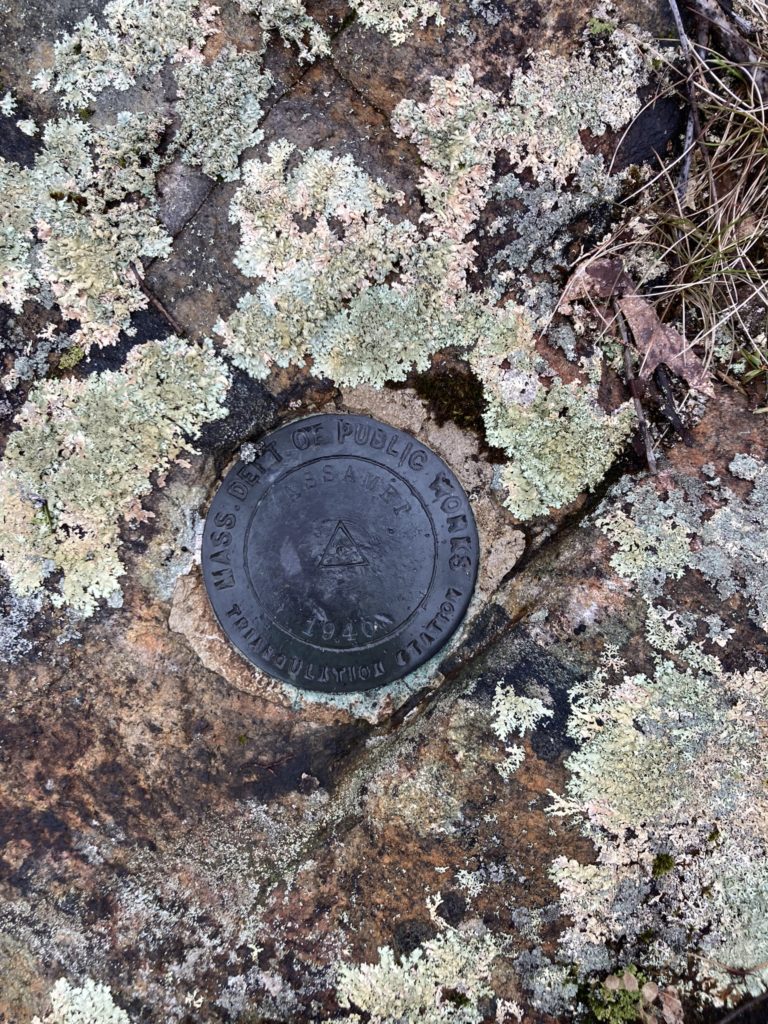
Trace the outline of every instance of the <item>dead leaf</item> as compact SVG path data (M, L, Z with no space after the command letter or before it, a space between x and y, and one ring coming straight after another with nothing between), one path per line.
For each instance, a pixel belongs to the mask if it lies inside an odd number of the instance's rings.
M683 1024L684 1019L683 1014L683 1008L674 988L667 988L661 994L662 1014L665 1024Z
M618 306L628 322L638 350L643 357L638 376L645 379L650 378L658 365L663 362L676 374L685 380L693 388L710 396L714 394L709 372L703 363L688 346L683 336L671 326L662 323L652 306L641 296L632 294L618 300Z
M685 380L690 387L710 396L714 393L709 372L703 363L692 351L681 334L672 327L662 323L651 304L639 294L633 282L624 269L622 260L617 258L602 258L582 265L575 271L567 284L558 307L559 311L568 314L572 311L572 301L585 298L607 301L614 300L629 324L636 347L642 358L639 374L640 379L650 378L659 364L663 362L676 374Z
M571 301L581 298L597 298L605 300L635 291L633 283L624 270L622 260L613 258L602 258L578 267L567 283L558 307L559 311L568 314L572 311Z
M648 1003L652 1003L657 997L659 993L659 987L655 982L649 981L642 986L641 993L643 1000Z
M629 992L635 992L639 991L639 986L636 976L627 970L624 974L622 979L625 990Z

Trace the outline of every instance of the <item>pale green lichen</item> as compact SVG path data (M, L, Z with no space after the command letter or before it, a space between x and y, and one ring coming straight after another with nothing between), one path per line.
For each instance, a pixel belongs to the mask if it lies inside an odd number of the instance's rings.
M512 735L524 737L525 733L535 728L543 719L553 717L553 711L538 698L522 696L515 693L514 687L499 682L495 691L491 709L493 717L492 730L505 745ZM520 766L524 758L524 750L518 743L506 746L506 759L496 767L503 778L508 779Z
M611 493L598 511L595 523L617 547L610 560L610 564L619 575L634 582L649 600L662 593L667 578L676 579L682 576L691 559L691 541L700 524L700 506L697 501L698 495L691 493L687 501L683 487L674 487L669 490L666 500L661 499L651 485L630 488L628 483L621 482ZM626 503L628 511L623 510Z
M412 368L425 369L432 353L450 345L467 352L486 389L488 437L505 448L513 463L503 472L511 509L524 518L565 503L602 476L630 429L628 408L607 415L597 404L595 380L563 384L533 352L529 319L511 302L500 306L504 282L486 290L470 291L468 274L475 269L474 230L490 197L496 156L506 152L514 170L561 188L570 175L582 176L589 202L600 194L602 166L586 156L580 135L622 125L637 108L637 87L645 75L644 56L634 37L618 33L608 49L587 49L571 61L541 53L513 77L509 98L501 99L475 83L467 67L448 79L434 78L429 104L400 103L392 120L396 131L417 145L425 169L420 186L428 210L418 227L398 214L404 198L360 170L349 157L311 151L295 155L287 142L271 146L268 160L248 162L231 211L242 232L235 263L258 282L228 321L216 325L228 355L251 374L264 379L273 367L311 360L314 371L345 385L403 379ZM81 121L63 120L46 126L41 154L31 170L2 165L12 212L0 251L4 266L4 296L18 311L25 298L52 293L65 316L81 321L70 345L80 351L114 341L147 300L140 286L141 260L167 255L170 240L158 226L154 194L162 119L122 113L112 127L93 129ZM114 1L105 7L103 28L89 18L58 44L48 82L69 106L82 107L107 88L123 89L172 60L179 88L176 135L168 150L214 174L234 179L241 150L259 139L258 121L269 81L258 54L225 48L209 63L201 51L213 27L213 11L189 0ZM258 18L265 33L276 30L308 60L327 51L328 39L298 0L288 5L242 1L241 6ZM55 565L64 571L63 586L78 575L60 534L33 574L37 585ZM437 11L402 5L368 5L373 19L396 15L403 26ZM113 562L95 567L98 578L114 578L120 562ZM563 203L552 224L555 233L575 207Z
M201 7L199 0L111 0L102 11L103 27L90 15L54 44L54 66L40 73L35 80L35 86L43 92L50 88L61 95L64 106L74 109L85 108L107 87L123 91L135 84L137 77L157 73L169 58L178 58L190 51L200 51L212 29L211 21L216 9L212 6Z
M513 462L502 474L509 508L522 519L562 506L599 481L626 441L634 419L629 402L610 414L597 403L599 366L586 366L587 381L562 382L533 350L531 325L515 305L498 306L499 291L469 292L468 272L474 268L475 243L469 237L490 197L495 155L505 150L517 171L539 174L559 187L575 170L583 175L590 203L598 197L605 173L599 160L586 154L580 135L586 128L596 133L624 122L637 108L636 88L645 67L640 48L621 35L612 52L616 63L590 49L571 63L544 53L516 77L511 101L502 101L475 83L468 68L461 68L451 79L433 78L430 103L400 102L392 119L396 132L417 144L425 169L420 185L427 207L419 232L408 221L395 221L387 207L402 200L368 177L347 157L309 151L289 170L292 149L287 142L271 146L268 161L247 163L242 186L234 198L230 217L241 226L241 243L235 262L244 273L263 280L256 290L243 297L234 316L216 326L232 359L254 376L265 378L273 368L312 359L313 370L342 384L373 383L402 379L412 367L424 369L432 352L452 344L465 349L485 388L487 438L506 450ZM605 91L610 67L613 90ZM556 103L549 97L555 81Z
M559 508L576 499L581 492L598 484L624 446L634 424L634 413L628 402L611 414L605 412L599 404L596 386L576 383L566 385L556 378L549 389L541 391L531 407L499 406L489 401L487 436L491 442L504 448L514 461L499 474L508 494L504 503L518 518L525 519L546 513L550 508Z
M7 90L1 98L0 96L0 114L5 117L11 117L15 111L17 106L16 100L11 90Z
M33 196L26 187L27 175L19 166L0 158L0 300L16 312L21 312L23 304L36 282L35 276L30 260L33 238L31 229L33 204Z
M239 6L245 11L258 17L259 23L266 33L276 31L283 40L286 46L293 44L298 48L299 61L313 61L330 53L330 40L327 33L321 27L307 12L303 0L238 0Z
M31 169L0 161L0 178L4 187L0 207L6 216L0 243L0 267L3 283L2 299L18 312L26 299L52 292L64 317L81 321L72 343L84 347L114 343L120 331L130 329L130 314L148 305L135 277L145 259L168 255L170 239L158 224L154 186L157 161L153 151L164 123L152 115L123 113L110 127L95 129L74 118L49 123L43 131L43 147Z
M380 947L378 964L343 964L337 974L337 998L341 1007L357 1011L342 1019L350 1023L362 1021L359 1012L365 1013L370 1024L402 1024L418 1021L424 1024L479 1024L486 1016L478 1001L493 994L490 985L492 965L501 950L491 935L448 928L399 959L389 947Z
M718 660L690 638L697 625L664 609L649 607L647 638L656 650L654 674L625 675L619 685L609 686L603 669L573 689L569 733L580 747L566 762L571 774L565 797L555 797L553 813L580 816L583 831L598 848L597 863L584 865L561 856L553 863L552 876L560 887L563 911L575 921L563 937L563 949L584 974L640 957L644 966L657 968L661 976L684 977L694 955L697 995L721 1004L768 988L768 948L768 833L764 824L768 818L764 781L768 771L766 699L768 695L768 674L752 669L742 673L726 673Z
M36 1015L32 1019L32 1024L131 1024L127 1013L114 1003L110 989L106 986L87 978L82 986L74 986L62 978L55 983L50 993L50 1009L42 1019Z
M238 159L244 149L257 144L264 135L258 126L263 116L262 104L272 84L272 76L262 70L261 53L239 52L231 46L220 51L211 63L206 63L201 57L178 64L174 70L180 98L178 106L180 123L173 142L173 152L180 152L185 162L200 166L205 174L227 180L235 179L239 176Z
M162 472L189 447L185 437L195 437L203 423L221 415L229 377L208 343L198 348L173 337L133 348L123 369L77 380L47 381L34 389L15 421L19 429L10 435L0 474L0 552L3 566L15 591L23 596L35 592L52 576L54 604L66 603L84 615L91 614L101 598L119 602L119 578L125 571L119 557L120 523L145 519L139 499L151 490L153 474Z
M752 482L752 490L744 500L716 479L705 485L685 478L674 481L676 486L668 488L664 497L658 494L651 481L630 491L621 485L611 497L622 499L598 511L597 524L618 547L610 562L620 575L635 582L648 598L661 594L667 578L679 578L687 568L697 568L725 600L742 593L749 604L752 617L763 629L768 630L768 585L764 568L768 561L768 466L750 456L737 455L729 467L733 475Z
M466 226L485 203L493 177L493 159L498 152L505 151L516 173L529 172L540 182L551 181L561 185L586 162L585 181L595 180L600 163L583 148L582 132L603 135L607 128L619 129L639 111L638 89L648 77L647 41L636 33L616 33L609 48L596 50L587 43L582 52L569 58L544 53L534 54L528 69L515 71L505 100L476 84L469 67L461 67L451 79L432 78L432 97L427 105L402 100L392 117L395 130L419 146L420 154L430 170L422 181L422 190L440 222L439 211L445 211Z
M587 154L581 140L581 133L587 131L596 136L603 135L607 129L618 130L631 121L640 109L637 87L648 79L648 62L643 50L650 42L638 33L623 29L615 31L607 48L594 48L587 42L580 53L567 57L546 53L535 55L529 68L516 72L512 79L503 131L511 146L506 145L517 170L529 169L538 180L551 179L562 182L577 169Z
M402 194L391 192L358 168L350 156L336 158L328 151L307 151L293 170L286 170L296 147L284 140L269 147L269 161L250 160L243 169L243 184L234 197L231 208L231 220L242 228L241 242L234 262L245 275L273 280L297 264L308 264L307 271L316 275L352 250L349 261L342 269L353 279L350 288L355 288L353 258L364 261L359 276L361 281L373 275L380 259L378 250L389 250L393 255L386 260L389 271L395 255L415 244L415 230L406 221L399 230L379 215L386 204L402 202ZM338 238L329 222L335 217L349 232L349 238ZM387 232L393 232L392 242L388 242ZM311 224L302 228L300 218Z
M291 172L285 170L294 147L285 142L269 147L269 162L249 161L243 169L243 184L232 202L231 219L240 224L242 236L235 263L247 275L264 279L256 291L242 298L237 312L225 323L219 321L216 328L234 362L256 377L266 377L273 365L282 366L301 362L311 353L322 373L324 354L332 355L342 328L333 318L355 316L345 311L345 304L374 285L381 285L404 255L418 244L417 232L408 221L396 223L380 213L385 204L403 200L358 169L350 157L335 158L328 152L308 152ZM383 350L379 357L392 363L391 376L397 376L398 352ZM305 221L312 223L310 228L300 226Z
M394 129L416 143L428 169L421 186L431 211L423 218L436 238L451 248L446 280L454 287L463 285L465 273L474 263L474 244L465 241L491 191L494 157L505 150L518 173L526 170L559 188L575 170L585 177L587 196L584 207L598 196L606 176L599 162L585 152L580 133L587 127L596 134L625 121L638 109L636 91L645 74L644 57L635 39L622 34L611 54L594 55L589 49L569 62L546 54L537 56L529 70L516 73L509 103L500 102L492 93L475 85L469 69L461 68L452 80L434 79L430 104L401 103L395 112ZM538 378L552 375L545 361L533 352L531 327L518 310L513 334L493 328L470 336L476 345L468 358L484 385L487 408L485 418L488 441L505 449L513 462L502 471L502 482L508 492L507 507L523 520L563 505L600 480L624 444L634 421L629 402L610 414L600 408L596 381L564 383L555 376L547 386ZM525 233L524 219L516 221L517 232Z
M489 442L504 449L512 461L500 471L500 481L506 491L505 505L520 519L527 519L571 502L586 488L594 487L602 478L622 448L634 424L634 412L629 402L625 403L612 413L604 411L598 402L598 386L594 383L577 381L567 384L551 372L544 361L535 354L528 327L527 342L508 354L494 342L480 344L470 356L470 362L484 384L487 408L485 413L486 433ZM550 378L547 384L539 378L543 374Z
M441 12L440 3L435 0L383 0L350 0L351 5L356 12L362 25L388 35L395 46L402 43L417 22L423 29L429 20L434 18L436 25L443 25L445 20Z

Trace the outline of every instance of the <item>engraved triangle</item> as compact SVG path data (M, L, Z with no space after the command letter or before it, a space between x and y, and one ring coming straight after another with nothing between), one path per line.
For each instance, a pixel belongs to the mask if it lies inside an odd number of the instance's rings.
M369 564L367 558L363 555L345 523L339 519L336 525L319 562L319 567L332 568Z

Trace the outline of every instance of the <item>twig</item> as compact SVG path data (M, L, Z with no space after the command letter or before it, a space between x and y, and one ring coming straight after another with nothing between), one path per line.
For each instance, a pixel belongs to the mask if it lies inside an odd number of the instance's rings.
M700 114L696 95L695 80L697 76L697 64L700 60L698 53L693 49L682 19L677 0L667 0L669 5L678 33L687 70L686 89L689 103L690 117L693 123L693 137L692 142L700 149L707 171L713 199L717 200L717 192L716 185L712 171L710 157L705 143Z
M676 0L668 0L669 7L677 30L684 56L690 71L691 67L691 59L690 42L684 25L679 7Z
M689 4L704 18L708 20L721 34L723 44L730 48L730 57L745 66L742 69L749 74L761 95L765 95L768 78L761 56L748 41L756 35L756 27L732 10L725 12L712 0L688 0ZM669 0L671 5L676 0Z
M686 125L686 129L683 147L684 149L684 159L683 164L676 187L677 194L680 205L682 206L684 202L688 184L693 155L694 145L694 121L691 107L689 113Z
M689 109L683 148L683 166L678 181L676 189L680 206L683 207L692 164L695 140L695 120L693 103L689 103ZM698 43L696 50L699 60L703 59L703 51L707 43L708 31L705 23L700 23L698 33Z
M274 770L277 767L290 761L292 755L288 755L268 764L256 761L254 763L254 767L262 769L267 771L274 776L276 774Z
M718 1022L718 1024L731 1024L736 1021L743 1014L751 1010L765 1002L768 998L768 992L763 994L743 1004L729 1013Z
M659 364L654 373L654 378L659 388L663 400L661 408L662 412L680 436L687 447L693 447L694 443L691 434L682 422L675 406L671 382L665 365Z
M647 419L641 402L639 385L633 371L629 340L624 319L617 302L616 298L612 298L612 304L623 345L624 364L627 383L632 396L639 426L640 434L644 446L649 473L656 475L657 467L653 447L653 443Z
M147 285L144 279L139 273L135 265L132 262L129 266L138 286L153 307L166 319L173 329L175 333L182 337L185 336L185 331L168 310L152 292Z

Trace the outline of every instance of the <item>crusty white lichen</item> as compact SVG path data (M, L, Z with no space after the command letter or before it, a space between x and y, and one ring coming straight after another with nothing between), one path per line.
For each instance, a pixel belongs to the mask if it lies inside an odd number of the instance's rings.
M21 132L29 137L33 137L38 134L38 126L34 120L29 118L25 119L16 120L16 126Z
M548 179L528 181L516 174L503 175L490 189L491 199L506 211L493 227L493 233L501 235L503 241L488 263L496 289L510 294L526 308L538 328L546 329L548 340L564 349L569 359L575 362L574 331L570 324L550 325L552 314L563 291L553 280L552 267L567 265L570 261L567 250L574 240L573 224L580 217L589 216L591 229L597 232L608 226L601 211L619 195L627 177L625 173L608 173L603 157L585 152L565 185Z
M0 553L3 567L18 595L34 594L48 579L54 604L67 604L84 615L91 614L101 598L119 602L119 578L125 571L119 557L120 523L145 519L139 500L151 490L153 475L161 473L188 448L187 438L196 436L202 424L223 414L228 375L208 342L199 348L172 337L133 348L122 370L91 375L83 381L71 380L47 381L37 386L16 418L17 430L10 435L0 473Z
M15 111L17 106L17 102L13 94L12 90L7 90L0 99L0 115L7 117L11 117Z
M49 996L50 1008L43 1018L36 1016L32 1017L32 1024L130 1024L130 1019L125 1011L114 1003L110 988L87 977L82 986L73 985L62 977L54 985Z
M0 662L13 664L31 650L33 646L26 634L36 614L41 610L43 603L42 596L37 593L22 597L10 593L0 595Z
M479 1024L485 1017L484 1011L478 1004L481 999L492 995L490 984L492 965L500 950L492 935L447 928L398 960L392 950L386 946L379 949L379 962L375 964L342 964L337 973L337 998L341 1007L356 1011L344 1019L350 1022L361 1020L358 1011L368 1014L369 1024L398 1024L414 1021L432 1024Z

